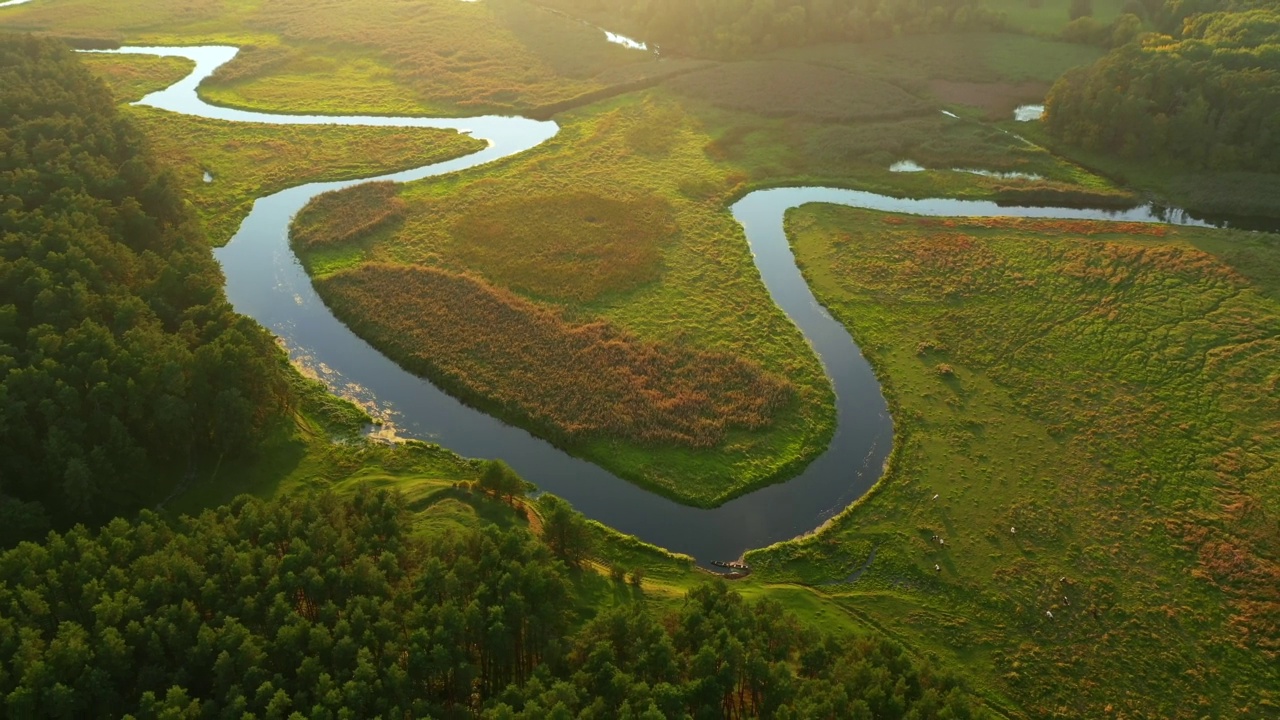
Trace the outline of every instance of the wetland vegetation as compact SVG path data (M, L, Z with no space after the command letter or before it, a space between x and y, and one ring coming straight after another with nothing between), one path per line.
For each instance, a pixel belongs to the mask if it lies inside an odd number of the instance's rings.
M482 145L466 135L423 129L233 124L120 105L53 42L16 39L0 52L5 244L0 271L0 545L45 537L0 555L0 702L10 716L77 717L101 708L142 717L422 714L454 717L1272 717L1280 705L1280 534L1280 247L1271 235L1131 223L914 217L820 205L790 211L785 228L814 295L851 333L876 372L894 417L894 449L877 488L813 535L746 554L752 573L728 590L681 557L584 518L553 495L533 499L505 466L414 441L388 445L362 436L370 417L290 367L265 331L227 306L207 246L226 242L256 197L308 181L363 177L460 156ZM835 432L831 388L807 342L768 296L728 204L756 188L817 183L894 195L1118 207L1157 195L1212 210L1275 216L1274 19L1265 3L984 0L980 3L783 0L726 18L728 3L420 0L402 3L40 0L2 10L6 29L41 31L82 45L226 43L246 48L199 89L210 102L265 111L419 116L506 112L554 115L561 132L540 147L480 168L406 185L366 184L314 199L293 224L292 245L334 314L391 357L469 402L640 484L691 505L711 506L791 476L820 454ZM186 74L185 60L85 55L79 59L125 104ZM1047 97L1045 123L1012 123L1012 107ZM658 55L605 42L598 24L651 43ZM890 173L904 159L928 171Z
M812 205L792 213L787 224L799 260L818 297L851 331L881 377L898 425L898 445L881 487L820 535L747 555L762 579L832 585L822 591L903 640L971 667L998 696L1015 697L1030 716L1128 714L1178 716L1185 697L1242 717L1275 704L1276 548L1276 419L1280 417L1280 307L1275 270L1280 248L1273 236L1113 223L922 218ZM875 559L853 584L840 584L875 548Z

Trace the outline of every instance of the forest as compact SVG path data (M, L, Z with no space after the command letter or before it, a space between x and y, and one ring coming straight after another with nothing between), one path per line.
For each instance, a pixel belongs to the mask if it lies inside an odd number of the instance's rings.
M189 207L168 174L160 170L136 129L120 117L111 94L61 43L29 37L0 37L0 321L0 475L0 547L76 522L99 522L134 510L150 496L162 493L196 464L252 448L256 436L291 404L286 367L272 337L255 322L233 312L223 296L223 279Z
M891 641L869 637L835 637L804 626L772 600L749 602L718 580L695 587L678 610L659 615L639 603L606 608L585 616L571 610L577 574L554 550L524 529L490 527L423 537L416 535L402 495L365 490L345 499L330 494L266 501L245 498L173 524L146 510L134 523L117 518L97 533L80 528L0 554L0 698L7 717L260 718L482 717L495 720L561 718L901 718L958 720L988 717L949 675L915 659Z
M1053 87L1046 101L1046 127L1053 138L1095 152L1115 153L1129 159L1166 160L1199 169L1280 172L1280 12L1274 3L1229 0L1189 2L1169 0L1156 19L1168 32L1147 34L1115 49L1092 65L1068 71Z

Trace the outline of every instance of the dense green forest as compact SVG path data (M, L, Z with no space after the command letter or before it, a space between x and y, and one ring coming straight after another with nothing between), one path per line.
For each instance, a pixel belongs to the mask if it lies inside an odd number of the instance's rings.
M201 460L244 449L288 403L288 385L274 340L256 323L233 312L224 297L222 276L188 206L167 174L159 172L138 132L118 114L111 94L60 43L28 37L0 37L0 448L0 547L76 521L101 521L136 508L149 492L154 495ZM143 477L160 481L144 489Z
M658 618L641 603L618 606L589 619L578 617L571 602L575 573L527 530L494 528L418 538L399 494L363 492L344 500L330 494L265 502L247 498L172 525L147 511L134 523L115 519L97 534L78 527L41 545L25 543L0 556L0 697L6 717L268 718L479 717L498 719L593 718L962 718L986 717L952 679L920 663L886 640L835 637L802 625L771 601L748 602L718 581L694 588L679 610Z
M825 0L541 0L575 16L616 18L620 27L630 27L642 39L669 55L735 57L814 43L883 38L896 34L954 29L993 29L1002 25L999 15L974 0L857 0L842 2Z
M1198 169L1280 172L1280 8L1273 2L1243 2L1239 0L1170 0L1154 18L1169 34L1149 34L1114 50L1090 66L1069 71L1056 83L1046 101L1046 121L1049 132L1058 140L1092 151L1115 153L1127 158L1167 160Z

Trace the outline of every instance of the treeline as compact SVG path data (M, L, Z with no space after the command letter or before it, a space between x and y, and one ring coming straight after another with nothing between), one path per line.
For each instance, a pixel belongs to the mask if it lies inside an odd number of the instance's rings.
M1045 121L1050 134L1060 141L1092 151L1114 153L1127 158L1165 160L1198 169L1280 172L1280 8L1274 2L1254 7L1248 2L1193 0L1169 0L1159 22L1178 27L1172 34L1150 34L1116 49L1091 66L1070 70L1055 85L1047 98Z
M881 39L895 34L975 29L996 29L1005 24L1000 14L982 6L978 0L539 0L577 17L617 18L617 27L633 28L638 37L664 53L686 56L731 58L813 43Z
M134 524L117 519L95 534L81 528L0 554L0 703L5 717L266 718L673 718L966 718L986 716L953 680L921 665L887 640L833 638L800 624L772 601L748 602L719 582L691 591L680 609L659 619L640 604L607 610L585 624L576 616L571 594L575 575L543 544L524 530L483 529L423 539L415 534L401 496L367 491L344 500L331 495L264 502L247 498L171 525L146 510Z
M288 401L288 388L272 338L254 322L234 313L224 298L220 272L174 182L157 168L138 133L118 114L111 94L63 46L50 40L0 35L0 448L0 547L76 521L100 521L138 506L141 478L177 478L199 460L246 447Z

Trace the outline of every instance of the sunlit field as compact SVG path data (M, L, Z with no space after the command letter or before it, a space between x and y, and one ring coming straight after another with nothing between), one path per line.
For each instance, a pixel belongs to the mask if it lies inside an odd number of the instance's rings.
M289 112L463 115L534 108L679 69L676 63L659 64L652 55L606 42L603 31L519 0L492 0L470 3L453 0L425 0L413 3L370 3L359 0L319 3L290 0L261 4L245 0L206 0L182 4L145 0L104 4L95 0L57 0L4 9L7 30L42 30L95 43L166 44L224 43L250 47L210 82L204 93L215 102L254 109Z
M1029 715L1195 717L1211 706L1248 718L1274 705L1280 616L1276 459L1280 450L1280 246L1269 236L1106 223L918 218L812 205L789 215L793 246L818 297L846 324L878 371L900 433L891 466L880 488L820 536L749 554L762 578L827 585L822 592L906 641L966 666L995 697L1015 697ZM864 575L846 582L873 555Z
M563 113L557 138L519 158L447 178L413 183L386 205L397 209L389 222L358 188L326 199L299 215L295 245L325 298L353 328L407 365L510 421L524 424L619 474L684 501L706 506L790 475L822 451L831 426L830 392L813 356L765 293L726 205L748 189L784 182L818 181L909 195L937 194L1047 201L1131 202L1127 193L975 119L945 116L933 103L874 77L809 62L724 64L690 72L652 89ZM381 313L385 303L404 304L407 317L426 317L432 303L413 298L393 299L407 291L366 276L362 292L338 296L328 277L372 264L385 277L391 265L437 268L517 295L573 324L609 323L616 331L649 343L737 359L791 385L787 401L769 401L769 410L695 442L601 423L583 423L591 432L570 432L568 418L550 421L548 387L530 387L523 400L491 379L495 361L521 343L515 337L479 354L454 347L447 371L404 343L409 326L396 328ZM641 386L686 386L673 365L653 364ZM767 99L783 87L807 110L778 113ZM957 171L972 168L1043 174L1043 179L1003 179ZM929 164L932 173L891 173L888 166L906 157ZM813 75L851 90L825 103ZM547 372L520 373L521 384L556 385ZM700 392L693 395L696 415L724 401ZM335 217L338 242L313 243ZM648 417L666 396L641 394ZM474 337L433 332L436 341L472 342ZM347 226L368 226L364 232L348 233ZM760 72L769 82L748 82Z
M402 220L336 247L299 249L323 296L351 326L369 338L387 305L406 307L407 317L426 317L434 304L389 282L381 291L339 295L341 273L377 262L472 275L471 283L518 312L546 320L547 340L563 332L585 340L599 332L616 338L617 361L635 368L635 379L602 374L603 354L584 366L565 365L578 342L553 341L546 372L520 372L495 385L496 367L528 362L519 325L504 325L482 356L462 349L477 339L469 332L438 334L433 343L457 343L448 374L430 363L427 352L411 365L512 421L541 426L550 436L616 472L686 502L711 505L791 472L823 449L832 424L828 385L811 350L763 289L738 227L723 206L745 177L709 160L703 149L710 138L673 101L654 97L612 102L563 117L559 136L528 154L455 177L410 184L399 196L406 203ZM617 418L579 421L592 432L570 433L573 412L549 423L553 402L571 402L576 372L611 378L612 390L600 389L591 416L629 408ZM489 335L500 329L478 316L453 318ZM676 415L686 419L661 431L647 424L668 424ZM511 392L518 384L525 399L513 405ZM726 413L723 423L709 419L714 407ZM305 237L310 212L304 209L299 221ZM393 353L402 359L416 350L402 347ZM610 341L591 353L612 353ZM386 275L390 269L378 267L367 274ZM378 338L400 336L380 330Z
M230 239L258 197L306 182L351 179L429 164L482 149L481 141L453 132L423 128L398 128L331 126L290 126L224 122L191 117L145 107L126 107L125 111L148 140L167 168L172 171L196 209L212 244L221 245ZM120 102L130 102L172 83L190 71L189 61L136 55L87 55L83 58L93 72L106 81Z

